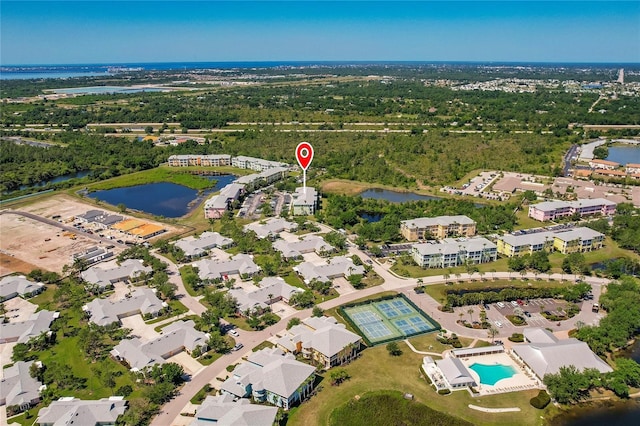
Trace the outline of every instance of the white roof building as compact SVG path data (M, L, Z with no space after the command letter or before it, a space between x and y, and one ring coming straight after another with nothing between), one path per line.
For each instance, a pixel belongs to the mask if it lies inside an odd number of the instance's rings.
M292 269L304 278L304 282L308 284L315 279L322 282L326 282L339 277L348 277L352 275L364 275L365 271L364 266L354 264L351 258L344 256L338 256L327 260L327 263L323 265L316 265L310 262L303 262Z
M595 354L591 350L586 343L574 338L559 340L551 333L543 329L528 328L524 330L525 337L530 343L513 346L512 351L518 357L542 380L546 374L555 374L559 372L560 368L572 365L581 371L587 368L594 368L602 373L611 372L612 368Z
M254 231L259 238L275 238L279 233L284 231L293 232L297 229L297 224L286 220L282 218L270 218L263 222L256 222L248 224L244 228L245 232L250 231Z
M174 244L181 249L187 257L200 257L206 255L208 250L214 248L226 248L233 245L233 240L223 236L216 232L204 231L199 237L191 236L181 239Z
M34 337L38 336L44 332L48 332L50 325L55 319L59 317L59 313L43 310L32 314L28 320L19 322L5 323L0 323L0 343L14 342L21 343L25 343Z
M247 361L237 365L233 371L232 376L223 383L221 387L222 392L241 398L252 395L255 400L266 401L288 410L294 402L299 401L312 390L315 373L315 367L296 361L294 356L290 354L285 355L280 349L272 348L266 348L250 354Z
M0 281L0 301L4 301L18 296L22 297L27 296L31 296L41 292L45 286L41 283L37 283L27 280L25 276L21 275L9 276L3 277Z
M177 321L169 325L162 330L161 336L144 343L139 338L127 339L122 340L110 353L115 359L127 361L132 371L139 371L144 369L145 367L164 363L165 359L183 351L190 353L198 346L203 348L207 347L207 342L210 336L193 328L195 324L192 320L186 321Z
M239 168L248 169L259 171L262 171L274 168L287 168L290 166L288 164L280 162L265 160L263 159L245 156L238 156L232 158L232 165Z
M290 242L283 240L278 240L273 243L273 248L281 253L285 259L292 259L302 257L302 254L312 252L322 255L334 252L336 249L325 241L322 237L315 235L306 235L298 241Z
M130 279L134 279L144 273L148 274L152 272L152 268L144 265L142 261L137 259L127 259L121 263L118 267L107 269L103 269L98 266L92 267L81 273L81 278L86 282L97 285L103 289L110 287L116 282L125 281Z
M115 397L105 398L98 400L82 400L71 397L64 397L52 402L49 406L40 410L36 423L41 426L111 426L115 425L117 418L125 412L127 408L127 402L121 397Z
M253 404L247 399L240 399L234 402L234 397L228 393L216 396L207 396L198 409L197 407L195 418L190 426L209 426L214 424L217 426L272 426L275 420L278 411L277 407Z
M199 276L201 280L208 279L213 280L223 278L226 276L235 274L244 275L244 274L253 275L259 272L260 268L255 264L251 255L245 254L239 254L226 261L213 260L209 259L204 259L194 263L194 265L199 269Z
M459 388L463 388L469 386L476 386L476 382L469 371L459 358L450 357L439 360L436 360L435 363L442 373L446 383L450 389Z
M298 187L293 194L292 209L293 215L313 215L315 212L318 205L318 193L314 187Z
M30 375L30 369L34 361L25 362L23 361L18 361L10 367L6 368L3 373L4 377L0 382L0 406L4 405L9 406L18 406L26 408L36 404L40 401L40 391L44 385Z
M300 324L293 327L282 337L276 342L278 347L288 352L297 353L302 353L304 357L313 359L324 364L325 369L351 360L358 352L362 343L362 337L348 330L333 317L323 317L312 317L305 320Z
M130 297L114 301L106 299L102 299L96 298L83 307L83 310L90 314L90 321L98 325L105 326L118 321L122 318L137 314L157 316L166 305L156 295L155 290L138 286L133 292Z
M260 287L253 291L247 291L244 289L235 289L229 290L229 294L237 300L238 304L238 311L243 312L247 310L260 309L264 309L269 305L281 300L288 302L294 294L304 292L300 288L289 285L281 277L266 277L260 283Z

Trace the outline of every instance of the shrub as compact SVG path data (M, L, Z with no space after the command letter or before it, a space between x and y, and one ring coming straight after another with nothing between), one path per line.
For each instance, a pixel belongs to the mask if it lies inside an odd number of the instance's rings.
M543 409L549 404L551 400L549 395L548 394L545 390L540 390L537 396L533 398L531 398L530 403L533 407L539 409Z
M442 389L438 391L438 394L443 395L447 395L451 393L452 392L448 389Z
M513 342L524 342L524 335L520 333L513 333L508 339Z

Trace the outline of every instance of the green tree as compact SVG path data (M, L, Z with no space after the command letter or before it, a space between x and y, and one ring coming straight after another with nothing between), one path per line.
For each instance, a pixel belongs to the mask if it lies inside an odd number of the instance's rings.
M391 342L386 345L386 348L388 352L391 356L400 356L402 353L402 351L397 343L398 342Z

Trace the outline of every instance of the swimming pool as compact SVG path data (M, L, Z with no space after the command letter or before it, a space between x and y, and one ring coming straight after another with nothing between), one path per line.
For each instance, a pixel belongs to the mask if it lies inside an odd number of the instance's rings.
M481 384L494 385L500 380L512 377L516 374L516 370L512 366L500 364L487 365L483 364L475 363L468 367L479 375Z

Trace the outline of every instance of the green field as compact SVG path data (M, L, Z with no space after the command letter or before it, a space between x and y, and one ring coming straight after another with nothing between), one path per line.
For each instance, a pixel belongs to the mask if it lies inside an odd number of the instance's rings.
M156 168L152 169L120 176L97 183L88 186L90 190L107 190L116 188L133 186L159 182L167 182L182 185L192 189L201 190L208 189L214 187L216 182L205 178L201 176L192 174L181 168L172 168L165 166L161 166Z

